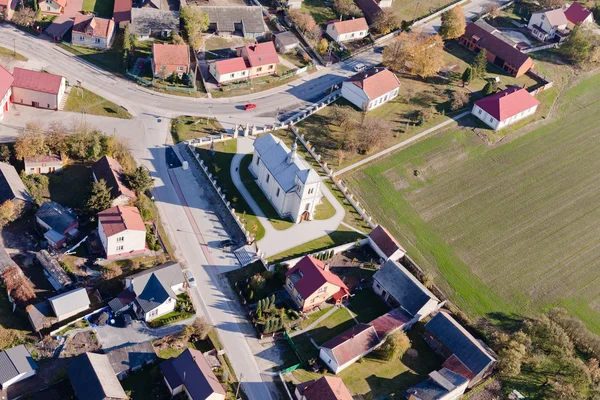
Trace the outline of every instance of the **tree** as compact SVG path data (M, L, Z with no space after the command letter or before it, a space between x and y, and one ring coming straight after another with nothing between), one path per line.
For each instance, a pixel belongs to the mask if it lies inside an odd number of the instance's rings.
M488 95L490 95L496 92L498 88L497 84L495 81L491 80L489 80L485 85L483 89L483 94L487 96Z
M90 196L86 204L86 208L90 214L96 214L109 208L112 206L112 198L109 190L106 186L106 182L103 178L98 181L93 183Z
M275 308L275 300L276 302L275 294L272 294L270 300L270 304L269 309L274 308Z
M62 154L66 155L68 151L68 131L64 124L60 120L51 122L47 131L45 135L45 143L48 147L50 152L57 154Z
M484 78L486 74L487 68L487 52L485 49L481 49L472 62L471 66L475 75L480 78Z
M373 20L372 28L377 32L383 35L387 34L392 31L396 29L400 26L400 20L396 12L392 9L383 9L382 11L378 12L375 16Z
M329 43L327 39L326 38L322 38L318 43L316 47L317 52L322 55L323 55L327 52L329 45Z
M362 17L363 13L353 0L334 0L333 6L335 11L341 16L346 17Z
M439 33L445 40L458 38L465 33L466 21L463 9L461 5L458 5L443 13L442 12L441 21L441 25L439 29Z
M565 6L565 0L538 0L537 2L539 5L539 9L541 10L552 9L561 8Z
M464 72L461 79L463 83L463 87L470 84L474 77L474 73L472 68L471 67L467 67Z
M126 182L128 186L138 194L144 193L145 192L153 187L153 180L150 176L148 170L142 166L138 166L133 173L126 176Z
M315 20L309 12L298 9L293 9L288 14L291 21L295 24L298 29L305 33L313 30L316 25Z
M482 13L488 16L487 17L487 18L492 19L498 18L501 14L500 4L494 2L490 2L484 5Z
M408 71L421 77L426 78L435 75L444 65L443 41L439 35L430 36L421 34L417 32L402 32L395 41L385 48L383 54L383 64L397 71Z
M17 208L14 202L10 200L6 200L5 202L0 205L0 228L4 227L8 223L13 221L17 218L18 212Z
M452 99L451 108L454 111L459 109L463 107L469 101L469 97L466 92L458 91L454 91L452 95Z
M535 319L525 321L524 326L524 331L531 339L532 350L536 353L554 356L571 356L574 350L574 346L570 339L562 327L553 321L547 315L543 315Z
M35 174L27 175L23 170L20 175L20 176L27 188L32 198L36 204L41 205L45 200L48 191L49 181L48 176L40 174Z
M9 147L6 145L0 145L0 161L5 162L6 162L10 159L11 153Z
M378 352L380 357L386 360L390 360L395 359L402 356L406 350L410 349L411 342L405 332L400 330L388 335L387 335L385 339L383 344L379 347Z
M205 340L208 336L213 327L204 316L202 316L197 318L191 326L193 330L191 335L194 341Z
M590 52L592 48L592 37L593 33L588 29L577 24L572 31L565 42L559 48L560 53L569 61L574 64L578 65L582 64L588 60Z
M26 123L25 130L19 136L15 144L15 157L19 160L25 157L47 154L48 152L48 148L45 143L45 138L41 127L38 123Z
M180 15L184 23L184 27L188 37L188 42L193 49L197 50L201 48L203 44L203 33L209 28L209 19L207 14L197 7L186 6L181 8Z
M131 25L127 24L124 30L123 37L123 49L128 52L131 51L132 47L133 47L133 43L130 30L130 26Z
M114 263L113 264L109 264L104 267L102 271L102 276L104 280L111 280L118 277L122 275L123 272L121 267L118 264Z
M17 11L15 11L11 19L12 22L18 25L23 26L31 26L36 18L36 11L31 8L27 7L23 7Z
M185 42L179 33L180 32L174 31L172 31L171 36L171 41L174 43L172 44L181 45L185 44Z
M192 86L193 82L193 81L188 73L183 73L182 76L181 80L183 84L188 86Z
M371 117L366 117L358 130L360 133L358 136L358 150L361 154L365 154L377 149L385 147L392 137L392 127L389 122L381 118Z

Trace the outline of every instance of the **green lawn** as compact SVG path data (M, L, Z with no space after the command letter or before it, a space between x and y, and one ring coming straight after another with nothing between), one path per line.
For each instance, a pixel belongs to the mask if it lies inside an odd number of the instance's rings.
M141 370L134 372L121 381L121 384L127 395L133 400L167 400L171 398L170 394L166 386L158 362L150 366L147 366Z
M337 19L338 17L335 12L331 6L327 5L325 0L304 0L302 4L301 10L309 12L313 17L315 21L318 25L328 21Z
M83 11L93 12L99 17L106 18L110 19L113 14L114 4L114 0L83 0L83 8L82 6Z
M448 130L351 174L349 182L371 214L397 237L420 267L436 274L436 282L471 317L487 316L492 320L514 312L529 314L559 304L584 320L592 331L600 334L600 315L597 310L600 299L600 270L598 266L596 246L599 231L600 209L596 206L600 200L596 173L600 160L596 156L600 143L596 140L598 115L600 108L596 89L600 83L600 75L595 75L566 90L559 100L553 119L530 133L491 147L484 144L470 130Z
M59 43L58 46L74 54L83 60L93 64L100 68L118 75L124 76L125 69L125 65L123 61L123 39L122 34L116 34L114 42L110 49L106 50L102 50L81 46L75 46L65 43ZM110 10L112 15L112 5ZM104 0L98 0L99 2Z
M20 54L15 52L14 49L10 49L2 47L0 47L0 57L4 57L13 58L16 60L21 61L28 61L28 58Z
M396 13L400 20L412 21L414 18L419 19L454 2L453 0L431 0L427 2L423 2L416 0L409 0L407 1L394 1L392 4L392 8Z
M217 180L218 184L226 195L236 213L243 222L251 234L254 234L257 241L263 238L265 233L262 225L231 180L230 169L232 158L236 154L237 144L237 139L216 143L214 146L215 153L211 156L210 151L210 146L198 147L196 150L200 157L208 167L210 171Z
M207 118L183 116L172 119L171 134L175 143L196 138L225 133L224 129L216 119L209 119L207 124Z
M352 313L356 315L357 320L362 323L368 323L390 311L390 308L385 301L372 290L369 288L364 288L364 289L354 292L352 297L350 299L348 308Z
M302 329L305 329L318 319L331 310L331 307L326 306L321 309L310 314L309 314L307 319L303 320L301 325Z
M92 178L91 163L79 162L73 162L66 166L60 174L48 174L49 182L49 186L48 191L50 199L59 203L65 206L80 210L84 208L88 195L88 191Z
M63 111L80 112L88 114L126 119L130 119L133 117L127 111L118 105L84 88L72 87Z

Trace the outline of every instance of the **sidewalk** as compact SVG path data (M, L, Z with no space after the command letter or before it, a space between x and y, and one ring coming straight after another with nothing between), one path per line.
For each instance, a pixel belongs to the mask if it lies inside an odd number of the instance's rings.
M293 332L293 333L289 335L289 336L293 338L294 337L302 334L311 330L317 326L320 322L327 318L334 312L338 309L336 306L332 306L327 312L312 323L307 327L301 330Z

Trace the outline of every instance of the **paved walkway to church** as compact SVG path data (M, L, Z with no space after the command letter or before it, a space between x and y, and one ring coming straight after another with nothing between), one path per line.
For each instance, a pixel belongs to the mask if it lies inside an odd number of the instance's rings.
M247 154L253 153L253 145L254 137L239 137L237 145L237 152L232 161L230 172L232 180L242 195L265 229L265 237L256 243L261 252L266 253L266 257L270 257L284 251L326 235L336 230L344 218L345 212L344 208L330 191L326 185L321 186L322 193L334 207L336 211L335 215L328 219L322 220L305 221L284 230L279 230L275 229L245 187L241 179L239 171L241 160Z

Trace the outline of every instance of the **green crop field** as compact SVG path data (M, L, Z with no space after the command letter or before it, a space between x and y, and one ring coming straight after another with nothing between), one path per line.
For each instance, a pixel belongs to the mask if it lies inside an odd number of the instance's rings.
M485 316L499 319L513 312L527 314L560 305L584 320L595 333L600 333L600 132L598 116L600 112L600 75L596 75L565 91L560 98L552 121L525 135L495 146L487 146L469 129L456 128L443 132L345 177L373 217L393 232L420 266L437 274L436 282L471 317Z

